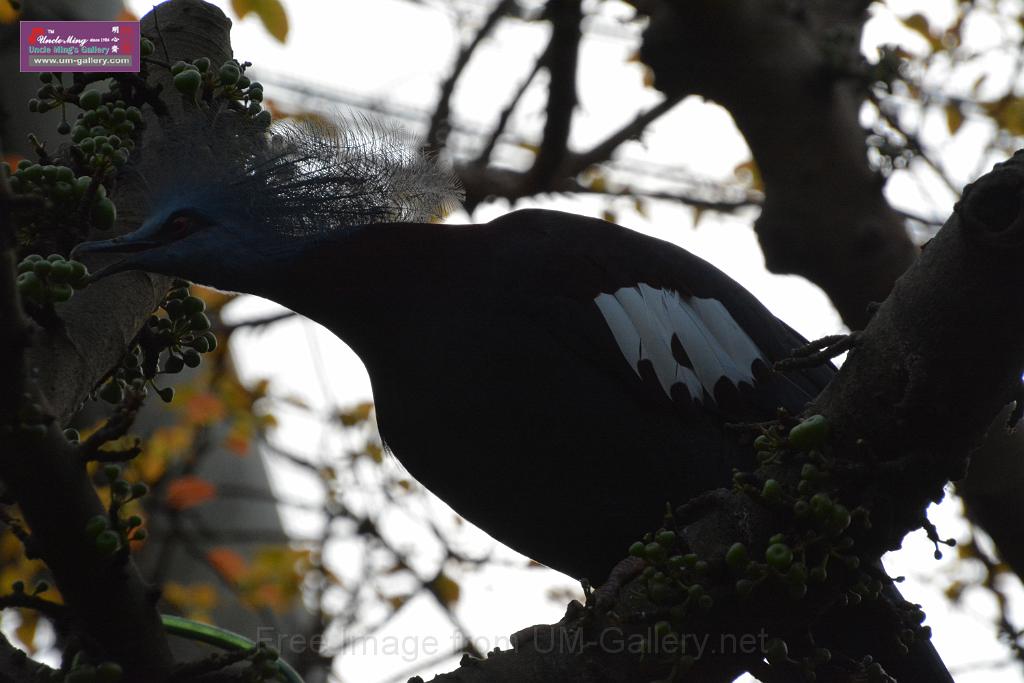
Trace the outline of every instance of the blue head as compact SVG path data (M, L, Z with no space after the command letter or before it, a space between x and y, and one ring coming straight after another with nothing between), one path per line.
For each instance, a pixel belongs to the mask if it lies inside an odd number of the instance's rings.
M268 135L247 129L207 133L203 146L180 132L166 135L159 145L144 150L150 160L141 169L154 200L142 225L135 231L113 239L79 244L74 256L93 253L118 254L120 260L96 272L96 278L128 270L141 270L180 277L223 289L259 293L260 279L327 236L380 222L423 221L439 215L459 199L453 178L438 168L434 161L409 150L398 132L362 121L342 126L306 121L273 125Z

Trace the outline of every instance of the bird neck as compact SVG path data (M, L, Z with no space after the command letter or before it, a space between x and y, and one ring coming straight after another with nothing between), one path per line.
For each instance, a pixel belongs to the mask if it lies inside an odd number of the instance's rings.
M452 228L436 224L386 223L355 227L346 231L299 240L285 252L277 252L265 262L269 265L252 283L249 291L277 302L325 326L351 346L362 357L378 352L383 341L391 335L400 334L402 322L445 278Z

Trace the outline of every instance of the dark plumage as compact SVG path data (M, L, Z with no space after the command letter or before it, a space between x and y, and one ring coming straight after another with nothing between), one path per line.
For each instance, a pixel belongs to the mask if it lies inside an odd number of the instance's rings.
M421 222L454 197L449 179L430 162L406 153L387 135L384 141L299 125L287 127L272 141L209 138L209 170L167 145L152 172L156 200L143 227L128 236L79 246L78 252L122 252L125 258L104 272L142 269L268 297L321 323L350 345L365 363L371 377L381 434L388 446L413 475L465 517L513 548L564 573L600 582L634 540L659 523L666 501L679 504L706 490L730 485L732 469L750 467L752 452L722 427L725 422L771 419L780 406L796 414L828 383L834 371L830 366L778 375L768 369L805 341L726 275L681 248L603 221L552 211L520 210L483 225L445 225Z

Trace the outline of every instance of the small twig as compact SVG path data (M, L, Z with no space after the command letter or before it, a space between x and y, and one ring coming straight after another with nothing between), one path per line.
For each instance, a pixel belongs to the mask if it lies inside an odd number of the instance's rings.
M485 167L489 160L516 107L548 58L550 51L550 42L535 62L531 71L521 84L499 116L498 120L490 136L477 157L471 164Z
M780 360L773 365L773 369L778 372L815 367L824 364L852 348L856 344L859 335L856 331L846 335L830 335L811 342L806 345L791 352L791 357Z
M225 325L223 329L227 336L240 329L251 328L262 328L293 317L298 315L291 311L284 311L284 312L272 314L259 318L254 318L230 325Z
M484 23L470 42L460 52L451 73L441 86L441 91L435 111L432 117L426 139L428 145L434 150L443 149L446 144L449 130L448 121L450 114L451 99L456 84L469 62L471 57L487 35L491 32L498 22L514 5L513 0L501 0L490 13Z
M138 454L138 448L131 448L120 451L101 452L100 448L105 444L120 438L126 434L133 424L139 410L143 403L144 397L142 391L129 391L116 413L101 427L78 446L78 454L83 464L90 461L111 462L121 462ZM135 454L127 458L121 459L118 455L135 450Z
M572 176L592 165L609 159L616 148L628 140L638 138L645 129L653 122L671 109L682 99L683 95L669 96L657 105L639 114L631 121L586 152L570 155L566 160L562 175Z

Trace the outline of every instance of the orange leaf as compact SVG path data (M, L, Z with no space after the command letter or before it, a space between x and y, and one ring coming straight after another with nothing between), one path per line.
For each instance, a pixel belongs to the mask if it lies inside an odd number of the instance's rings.
M213 498L216 494L216 487L208 481L199 477L189 475L181 477L169 483L165 500L167 505L176 510L182 510L197 506Z
M247 572L247 564L245 558L235 551L225 548L216 548L208 551L206 557L207 561L212 567L216 571L226 580L233 583L237 583Z
M219 421L223 419L226 411L223 402L214 395L207 393L201 393L193 396L189 399L186 405L186 410L189 421L194 424L201 425L208 425Z

